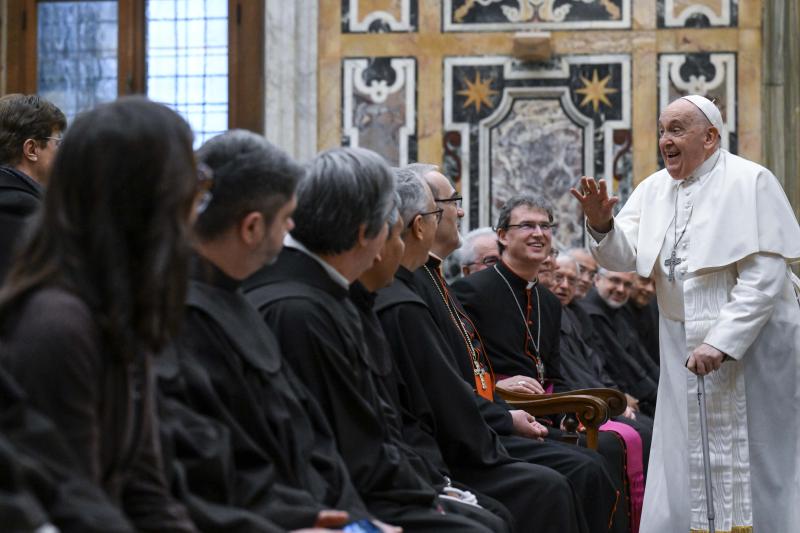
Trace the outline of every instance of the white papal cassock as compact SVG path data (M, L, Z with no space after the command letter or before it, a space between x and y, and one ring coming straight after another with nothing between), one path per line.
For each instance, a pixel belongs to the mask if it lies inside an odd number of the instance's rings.
M784 193L774 175L765 168L720 149L684 181L673 180L664 169L648 177L633 192L606 235L589 230L592 252L603 267L613 271L632 271L655 278L660 315L660 348L661 368L655 422L641 527L641 533L673 533L708 530L695 376L684 367L692 350L704 341L734 358L705 378L717 531L770 533L800 532L800 308L788 264L800 260L800 228ZM679 263L675 268L674 281L669 281L667 262L674 247Z

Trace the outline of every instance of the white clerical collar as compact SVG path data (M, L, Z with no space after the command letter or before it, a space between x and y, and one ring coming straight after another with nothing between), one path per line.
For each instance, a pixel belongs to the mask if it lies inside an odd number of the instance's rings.
M701 182L711 171L716 165L722 155L721 148L716 148L718 149L699 166L691 174L685 181L689 184L695 182Z
M336 283L341 285L343 288L348 289L350 284L346 278L328 263L316 254L310 251L307 247L287 233L284 239L283 245L286 247L295 249L309 256L321 265L326 272Z

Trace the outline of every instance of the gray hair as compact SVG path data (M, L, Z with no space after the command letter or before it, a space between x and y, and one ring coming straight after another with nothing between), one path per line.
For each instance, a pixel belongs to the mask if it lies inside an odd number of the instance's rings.
M481 227L468 232L463 238L463 243L461 247L457 252L460 266L465 266L474 263L477 258L476 250L474 245L476 240L481 237L492 235L492 236L496 235L495 229L488 227Z
M581 270L580 265L576 259L567 253L568 254L563 254L559 255L556 259L556 266L557 268L560 262L568 262L572 264L575 269L576 273L580 274Z
M399 202L398 206L400 215L403 219L407 226L415 216L425 211L429 200L432 194L428 185L414 172L406 168L395 168L394 171L396 182L397 193L399 197Z
M303 178L304 169L281 149L270 143L262 136L246 130L237 129L228 131L211 138L196 151L196 158L211 169L214 179L211 200L206 209L199 215L194 228L201 241L207 241L220 235L249 213L255 211L261 212L268 223L272 221L278 209L292 197L298 182Z
M552 206L546 199L529 194L519 194L511 198L504 204L499 213L497 223L494 229L506 229L510 223L512 211L518 207L523 206L534 209L538 209L545 212L548 216L548 221L552 223L554 219ZM501 254L505 248L503 244L498 241L498 246Z
M296 225L291 235L313 252L319 254L338 254L352 249L357 242L360 226L366 225L366 237L373 237L381 231L389 219L395 206L395 187L391 168L379 154L362 148L344 148L331 149L319 154L309 163L306 175L297 187L297 207L293 217Z

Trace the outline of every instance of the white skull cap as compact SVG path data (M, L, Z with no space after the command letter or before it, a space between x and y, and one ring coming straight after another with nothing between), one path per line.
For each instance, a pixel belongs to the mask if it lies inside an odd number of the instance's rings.
M713 127L714 126L717 130L719 135L721 136L723 131L723 121L720 111L714 103L705 97L698 95L688 95L681 98L688 101L697 107L707 118Z

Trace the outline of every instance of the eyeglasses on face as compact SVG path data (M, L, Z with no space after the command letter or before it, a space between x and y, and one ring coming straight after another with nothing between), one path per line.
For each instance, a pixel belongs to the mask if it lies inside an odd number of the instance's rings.
M534 222L527 221L517 224L509 224L504 227L509 230L514 228L518 228L524 232L533 232L538 228L544 233L549 233L559 226L557 223L545 222Z
M199 199L196 209L197 214L204 213L213 197L211 190L212 190L214 183L214 177L212 169L207 165L203 163L197 163L196 195Z
M63 139L62 135L58 137L49 136L47 137L43 137L42 140L51 140L55 141L55 147L59 147Z
M624 289L629 290L633 288L633 282L624 280L618 277L614 276L603 276L604 279L609 283L615 286L623 286Z
M553 278L556 285L561 285L565 281L567 281L568 286L573 287L573 288L577 286L577 278L573 276L568 276L561 274L556 273Z
M434 215L437 223L441 222L444 209L440 208L429 212L422 212L417 214L422 217L430 215ZM413 216L410 220L407 226L410 228L417 216Z
M494 255L489 255L478 261L468 263L464 266L471 266L481 264L485 266L492 266L499 261L499 257Z
M462 197L460 196L452 196L454 197L439 199L441 198L434 198L435 202L443 203L452 202L458 208L462 207Z

